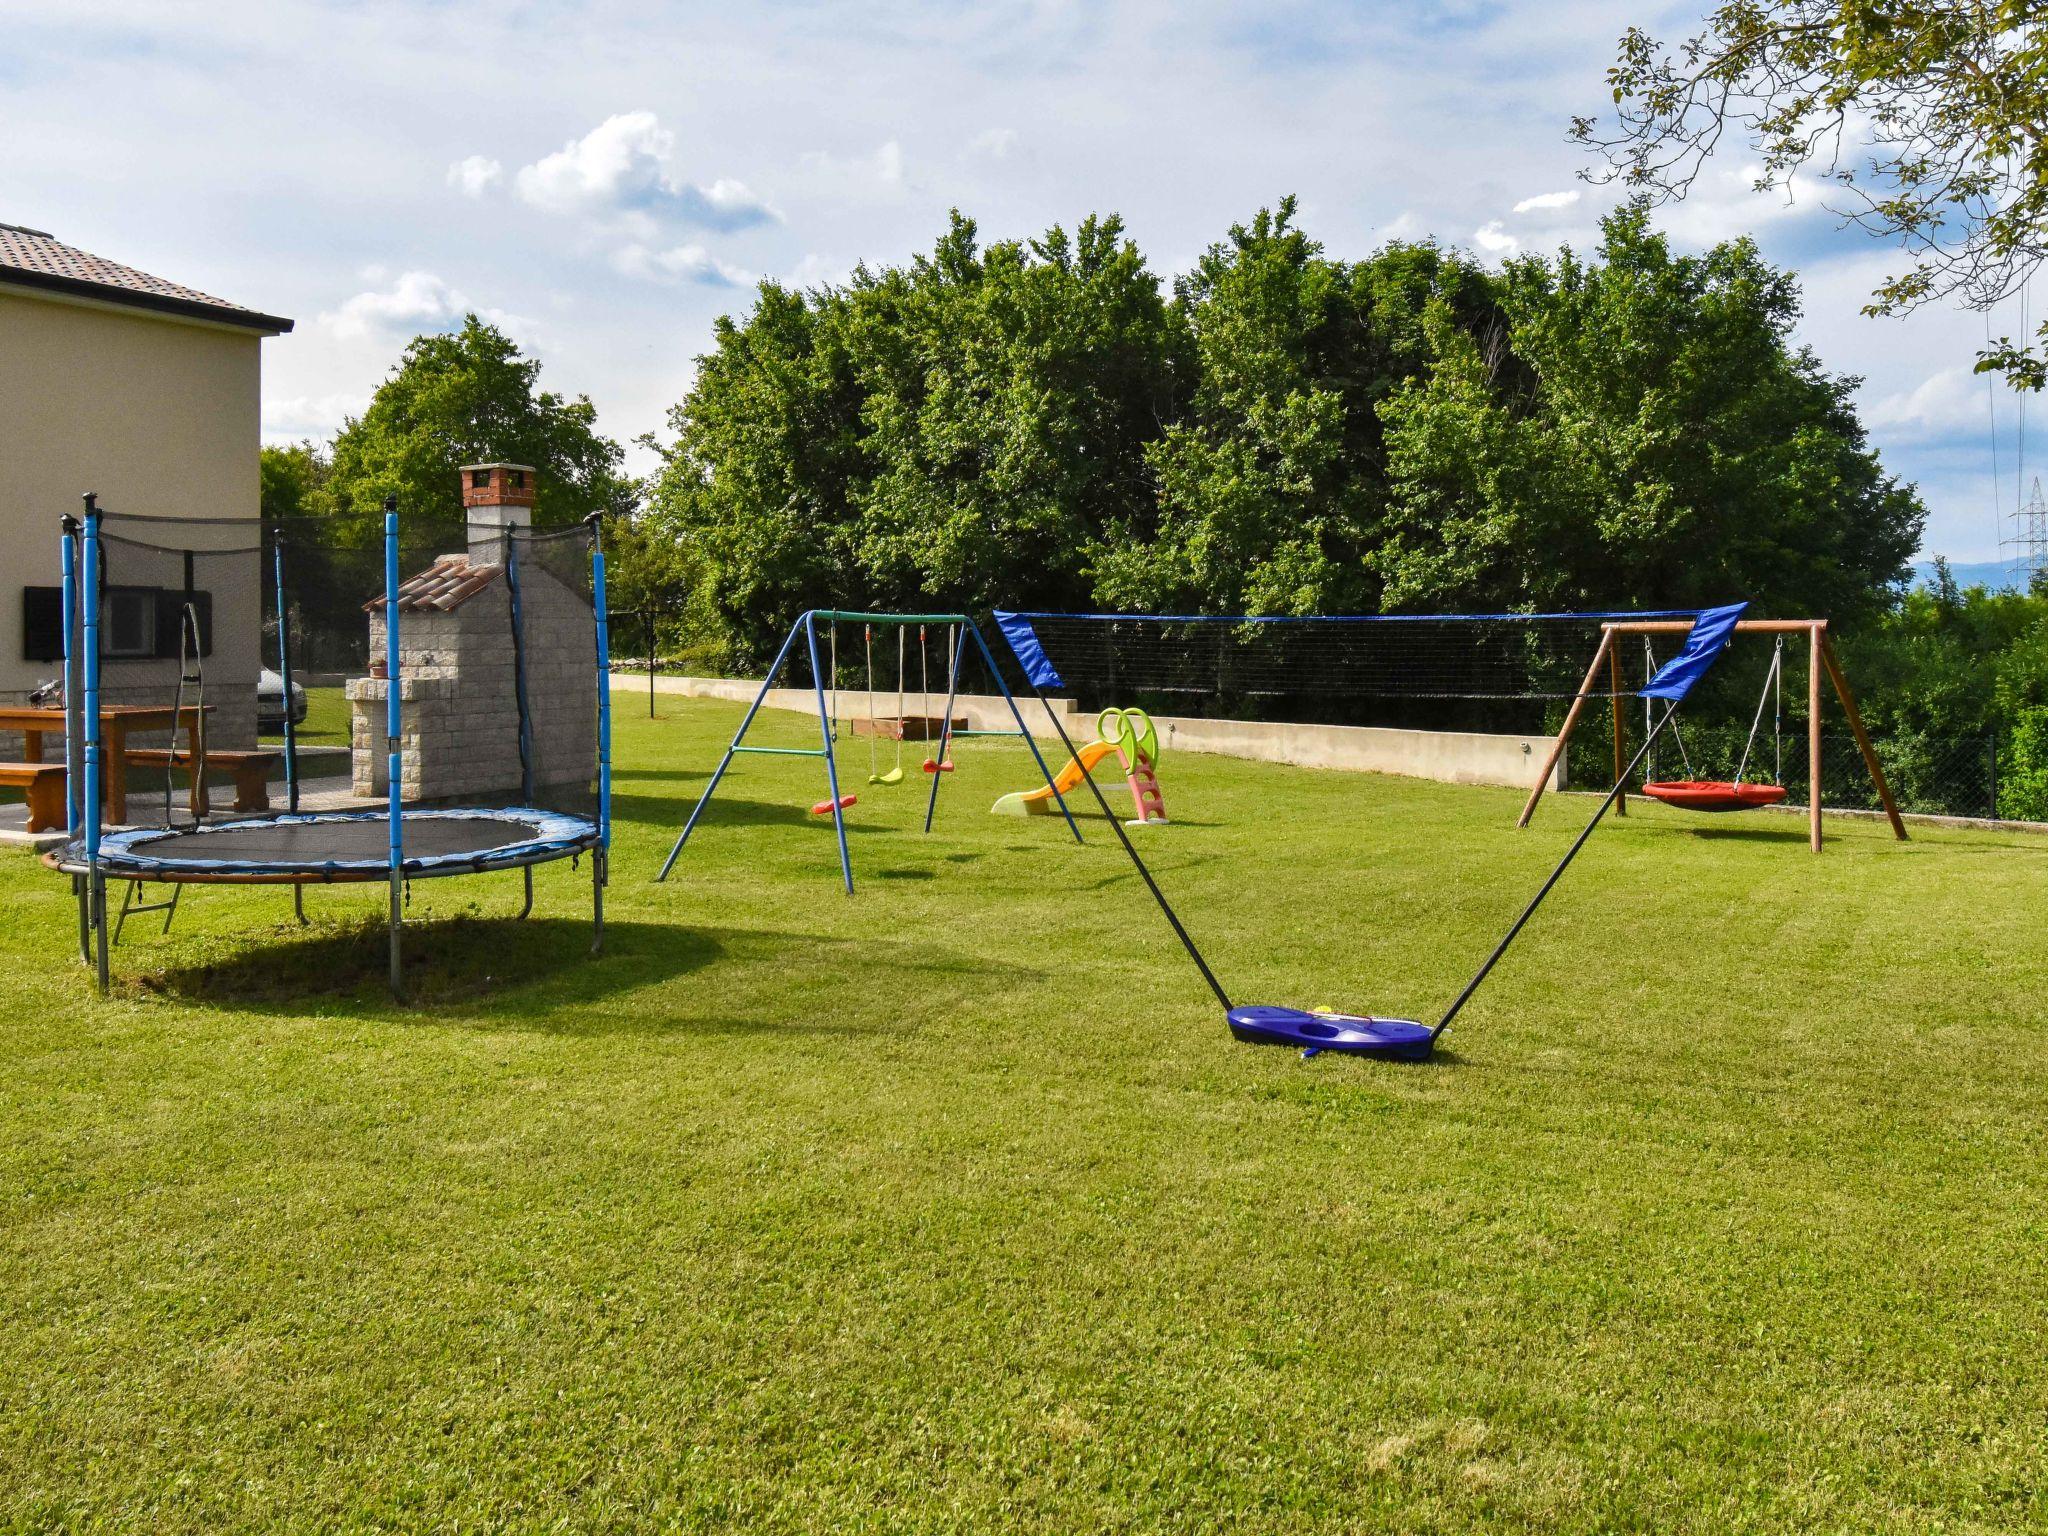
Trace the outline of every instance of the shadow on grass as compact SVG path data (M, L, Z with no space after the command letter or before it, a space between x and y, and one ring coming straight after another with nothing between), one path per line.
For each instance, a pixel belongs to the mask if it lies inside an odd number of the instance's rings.
M437 917L406 925L401 953L408 1000L398 1005L389 998L387 929L381 917L367 916L237 935L230 950L193 962L116 972L121 991L217 1008L275 1011L318 1000L342 1004L348 1013L387 1015L397 1009L424 1024L449 1009L449 1023L471 1026L476 1004L489 1003L491 1027L580 1034L798 1031L867 1034L886 1031L806 1012L799 1017L749 1018L695 1011L700 1004L716 1006L720 996L671 992L662 1005L593 1017L580 1005L678 980L717 963L856 980L894 973L976 978L1003 992L1042 978L1043 971L914 941L884 942L778 930L709 929L659 923L607 921L603 953L592 955L590 922L567 918Z
M591 955L593 929L589 919L504 917L463 914L407 922L402 934L401 957L408 1007L425 1008L546 992L549 1002L574 1002L673 979L717 960L724 951L716 935L699 930L641 922L607 922L603 955ZM357 1000L379 1010L389 1009L387 925L381 916L364 914L336 920L316 918L311 926L249 931L230 940L210 939L205 959L149 969L134 967L137 952L125 945L117 954L130 960L124 986L137 993L220 1007L270 1008L318 999Z

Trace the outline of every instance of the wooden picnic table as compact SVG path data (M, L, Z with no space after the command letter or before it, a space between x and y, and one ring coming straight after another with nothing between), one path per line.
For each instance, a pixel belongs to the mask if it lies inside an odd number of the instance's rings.
M173 705L101 705L99 711L105 780L104 790L108 820L112 825L127 823L126 753L129 734L171 730L175 719L187 732L195 728L202 706L186 705L181 712ZM63 708L0 704L0 731L18 731L24 736L24 760L31 762L43 761L43 736L54 735L61 741L66 729L66 712ZM203 706L209 714L214 706Z

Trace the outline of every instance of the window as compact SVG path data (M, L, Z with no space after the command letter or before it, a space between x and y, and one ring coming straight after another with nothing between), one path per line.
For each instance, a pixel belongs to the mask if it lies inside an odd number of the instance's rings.
M510 486L514 489L524 489L526 484L525 472L520 470L513 470L508 472Z
M61 660L63 655L62 589L54 586L25 586L23 590L23 640L22 657L25 661L42 662Z
M471 472L471 484L474 489L487 489L490 482L489 470L479 469Z
M158 589L149 588L109 587L105 593L103 646L105 655L112 658L151 658L160 654L157 615Z

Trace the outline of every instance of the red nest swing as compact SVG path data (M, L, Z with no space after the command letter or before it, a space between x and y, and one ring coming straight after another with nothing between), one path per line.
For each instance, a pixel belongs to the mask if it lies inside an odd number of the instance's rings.
M1707 812L1722 812L1752 809L1782 802L1787 794L1784 786L1770 783L1699 780L1650 781L1642 786L1641 793L1658 801L1688 810Z
M1787 792L1782 783L1748 782L1742 776L1754 747L1766 704L1778 701L1774 717L1774 741L1782 770L1782 711L1781 688L1784 642L1779 638L1734 781L1695 779L1644 782L1641 791L1645 796L1685 810L1701 812L1732 812L1759 808L1784 802ZM1688 756L1674 718L1671 726L1682 757ZM1645 636L1645 653L1654 670L1654 659Z

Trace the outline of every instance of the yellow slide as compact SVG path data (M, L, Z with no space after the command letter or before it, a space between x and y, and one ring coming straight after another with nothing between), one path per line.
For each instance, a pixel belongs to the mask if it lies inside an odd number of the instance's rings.
M1085 774L1105 758L1117 751L1113 743L1099 739L1085 743L1079 750L1078 758L1071 758L1055 776L1054 783L1061 796L1068 795L1080 785ZM1059 814L1052 788L1042 786L1036 789L1006 794L991 807L994 814L1018 816Z

